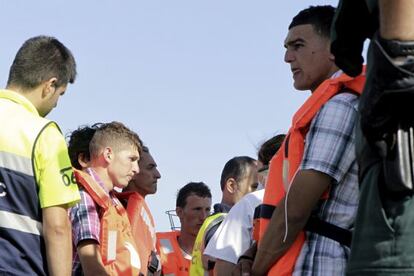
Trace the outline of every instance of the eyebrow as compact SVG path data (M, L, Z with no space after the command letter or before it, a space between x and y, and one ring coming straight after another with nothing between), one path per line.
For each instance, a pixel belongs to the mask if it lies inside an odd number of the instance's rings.
M297 39L289 41L284 44L284 47L287 48L289 46L291 46L299 42L303 43L306 41L302 38L297 38Z

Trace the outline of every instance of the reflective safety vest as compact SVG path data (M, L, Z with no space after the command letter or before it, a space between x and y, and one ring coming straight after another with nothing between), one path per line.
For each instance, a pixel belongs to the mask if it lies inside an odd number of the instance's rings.
M172 231L170 232L160 232L156 233L157 239L157 249L161 257L162 273L165 276L185 276L189 275L189 269L191 261L185 258L183 254L182 250L179 245L178 240L180 233L179 231Z
M103 263L108 274L113 275L128 275L135 276L140 274L141 264L136 245L131 230L131 226L126 211L119 200L114 197L110 197L104 189L88 174L79 170L75 170L75 176L77 181L88 193L100 208L98 209L100 220L100 251Z
M12 91L1 91L0 120L0 126L3 130L0 134L0 275L6 274L19 275L48 275L45 246L42 234L42 210L40 206L38 193L39 187L36 181L33 156L36 141L43 129L52 122L37 115L36 108L31 112L7 95L12 95ZM24 97L16 94L15 98Z
M147 269L153 274L157 269L159 260L156 255L156 237L154 221L148 206L142 196L136 192L125 192L116 194L116 198L127 200L127 205L126 209L131 226L133 236L139 253L141 264L141 272L145 275L147 275Z
M321 108L326 102L345 88L351 89L354 93L361 94L365 83L365 75L361 75L355 78L352 78L342 73L339 77L326 80L318 87L294 115L291 127L282 145L279 150L273 157L270 163L270 167L263 203L266 207L269 206L275 207L284 198L289 187L294 177L297 172L303 156L306 135L309 129L312 120ZM289 249L273 266L269 271L269 275L292 275L297 258L305 241L305 233L301 231L295 241ZM265 232L269 221L269 216L263 216L259 219L259 223L255 223L253 227L260 228L253 231L258 235L259 243ZM327 199L328 191L323 195L323 199Z
M214 227L220 224L224 219L226 215L225 213L218 213L210 216L206 218L197 235L193 249L192 256L192 260L190 268L190 276L200 276L209 275L209 272L212 272L212 269L209 270L208 264L203 264L202 256L205 248L208 242L206 239L206 234Z

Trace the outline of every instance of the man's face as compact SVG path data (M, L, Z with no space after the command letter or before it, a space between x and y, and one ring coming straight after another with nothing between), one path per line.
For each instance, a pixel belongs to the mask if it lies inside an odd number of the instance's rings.
M139 154L137 149L132 146L128 146L116 151L115 150L111 152L109 162L110 162L107 169L108 173L113 185L117 187L122 188L126 187L133 177L133 176L139 172L139 168L138 164Z
M284 43L286 50L284 59L286 63L289 63L293 75L294 83L294 87L299 90L309 90L314 91L322 82L330 77L337 69L334 63L334 58L330 51L330 40L318 34L315 31L313 26L309 24L305 24L303 25L298 25L290 29Z
M53 90L50 94L44 101L42 105L38 111L40 116L44 117L52 111L57 105L59 98L65 93L67 86L68 85L61 85L63 86L49 88Z
M257 165L252 165L247 167L245 174L245 176L237 182L237 190L234 196L236 197L234 199L236 203L237 202L245 195L256 190L258 186L258 180Z
M184 208L178 207L176 209L177 214L180 220L181 226L181 231L186 232L192 235L196 236L206 217L210 214L211 206L211 198L205 197L200 197L196 195L192 194L186 198L186 204Z
M150 153L142 152L139 162L138 162L140 170L138 174L135 174L132 180L128 185L128 190L137 192L144 197L149 194L154 194L157 190L157 181L161 176L157 168L157 165Z

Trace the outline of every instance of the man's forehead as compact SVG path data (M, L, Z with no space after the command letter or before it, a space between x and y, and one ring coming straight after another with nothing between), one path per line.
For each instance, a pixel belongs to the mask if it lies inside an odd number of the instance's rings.
M141 154L140 163L143 163L148 164L153 163L155 166L155 162L153 158L149 152L142 151Z
M289 30L284 42L284 45L287 46L296 42L305 42L313 37L313 35L317 35L316 34L312 25L310 24L301 24L303 25L298 25L291 28Z
M187 204L191 202L191 204L196 205L202 205L207 200L211 200L211 198L209 197L201 197L194 193L192 193L186 198L186 202Z

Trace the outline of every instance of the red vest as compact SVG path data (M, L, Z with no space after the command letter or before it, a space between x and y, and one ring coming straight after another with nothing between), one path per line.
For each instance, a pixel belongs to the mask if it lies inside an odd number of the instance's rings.
M156 238L154 221L150 211L143 197L139 193L135 192L124 192L116 195L118 198L127 200L127 207L126 209L131 226L133 236L137 246L141 262L141 272L145 275L147 275L147 266L150 260L151 254L152 251L156 252Z
M104 189L88 174L75 169L75 176L77 181L88 193L99 207L100 227L100 252L104 266L108 274L113 275L129 275L134 276L138 275L141 267L140 260L137 251L137 247L132 236L131 228L126 211L118 199L110 197Z
M311 123L316 114L327 101L340 92L346 87L356 93L361 94L365 83L365 75L361 75L355 78L343 74L336 78L325 80L312 94L294 115L291 127L281 147L271 160L268 178L266 186L263 204L276 206L285 196L286 192L296 173L302 160L304 151L305 139ZM292 275L297 258L305 241L305 233L301 231L295 241L289 249L273 266L269 271L269 275ZM269 222L268 219L260 218L258 226L256 222L255 226L260 228L253 231L259 235L259 243L264 234ZM322 198L328 198L326 192Z
M161 256L162 272L163 275L188 276L189 274L189 269L191 264L191 260L184 258L183 253L178 243L179 231L173 231L171 232L160 232L156 233L157 239L157 249Z

